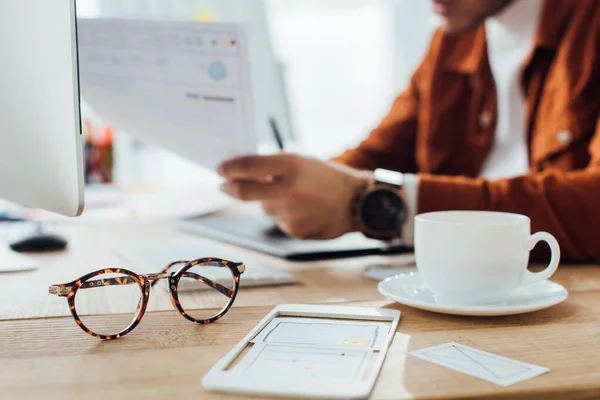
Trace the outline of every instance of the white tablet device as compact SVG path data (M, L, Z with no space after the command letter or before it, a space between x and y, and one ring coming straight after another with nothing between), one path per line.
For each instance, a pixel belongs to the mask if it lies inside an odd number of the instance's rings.
M355 307L303 305L280 305L272 311L239 343L204 376L203 384L206 389L218 392L238 393L261 396L270 396L339 399L363 399L368 397L372 391L396 331L401 312L395 310Z

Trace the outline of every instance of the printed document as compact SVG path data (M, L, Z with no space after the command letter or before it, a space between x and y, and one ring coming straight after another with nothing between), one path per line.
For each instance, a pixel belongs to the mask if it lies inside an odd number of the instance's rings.
M141 140L156 144L210 169L214 169L222 162L235 156L255 154L257 148L246 36L240 24L96 19L80 19L78 24L80 77L82 97L104 122Z

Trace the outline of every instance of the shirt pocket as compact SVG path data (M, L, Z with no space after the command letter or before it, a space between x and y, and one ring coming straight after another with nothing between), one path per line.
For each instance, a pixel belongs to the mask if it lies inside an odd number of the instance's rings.
M589 146L595 133L598 117L598 104L577 104L564 101L565 97L559 96L556 92L546 94L550 101L542 101L532 136L531 147L531 162L536 169L541 170L553 167L563 170L572 170L585 168L590 161Z

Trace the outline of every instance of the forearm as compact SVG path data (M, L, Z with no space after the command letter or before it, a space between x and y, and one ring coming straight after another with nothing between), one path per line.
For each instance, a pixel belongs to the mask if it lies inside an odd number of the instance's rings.
M361 170L372 170L380 168L406 173L416 173L417 169L415 157L415 135L416 130L413 126L413 122L409 122L396 127L385 127L375 131L364 141L356 148L345 152L333 160L333 161Z

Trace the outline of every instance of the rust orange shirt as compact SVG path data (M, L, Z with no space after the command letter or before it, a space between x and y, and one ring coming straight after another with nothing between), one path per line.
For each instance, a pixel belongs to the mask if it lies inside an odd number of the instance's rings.
M362 169L385 168L419 175L418 213L442 210L490 210L521 213L532 218L532 231L547 231L558 237L564 259L574 261L600 261L600 0L546 0L534 47L522 70L521 83L525 94L527 120L526 129L529 154L529 173L521 177L490 181L478 177L493 143L497 110L495 85L487 55L485 29L483 25L470 32L453 34L436 31L427 54L413 76L410 85L395 101L389 114L363 143L339 157L337 161Z

